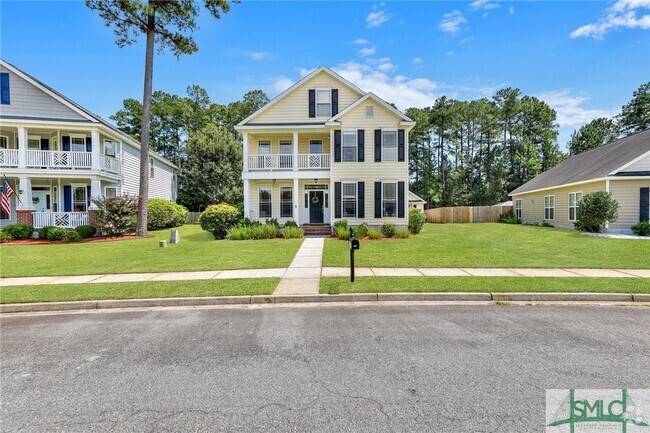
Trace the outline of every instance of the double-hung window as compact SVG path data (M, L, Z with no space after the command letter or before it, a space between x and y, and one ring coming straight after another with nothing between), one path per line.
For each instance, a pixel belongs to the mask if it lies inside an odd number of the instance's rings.
M87 212L87 204L88 199L86 186L80 185L72 185L72 208L73 212Z
M342 133L342 161L347 162L355 162L357 159L357 130L351 130L345 131L345 129Z
M331 89L316 89L316 117L331 117Z
M342 214L343 218L357 218L357 183L342 183Z
M547 220L554 220L555 212L555 197L554 195L544 196L544 219Z
M271 218L272 212L272 198L271 189L270 185L265 187L260 187L259 192L259 214L260 218Z
M397 182L386 182L382 184L382 217L397 217Z
M515 199L515 216L519 219L523 218L522 217L522 201L521 199L517 199L516 201Z
M322 154L323 152L323 144L322 140L310 140L309 143L309 153L312 154Z
M577 213L579 205L579 201L582 199L583 193L581 192L575 192L569 193L568 214L568 221L577 221Z
M270 155L271 153L271 142L269 141L259 141L258 144L258 153L261 155Z
M9 141L7 136L0 136L0 148L5 149L7 149Z
M117 146L115 142L108 141L104 141L104 155L107 156L112 157L116 157L116 148Z
M28 144L27 149L30 150L40 150L41 146L41 138L38 136L29 136L28 139Z
M71 151L78 152L85 152L86 150L86 137L80 136L72 136L70 137L71 143Z
M280 154L279 159L279 168L292 168L292 141L288 140L280 140L279 145Z
M113 198L117 197L117 187L110 187L106 186L104 190L105 193L104 194L105 198Z
M292 211L293 209L293 187L280 187L280 217L286 217L291 218L293 215Z
M393 162L397 161L397 130L383 130L382 133L382 161Z

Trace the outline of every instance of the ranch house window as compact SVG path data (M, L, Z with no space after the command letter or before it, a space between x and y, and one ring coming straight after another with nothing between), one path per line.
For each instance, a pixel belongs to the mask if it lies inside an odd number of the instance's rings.
M342 161L347 162L355 162L357 159L357 130L352 130L350 131L342 131Z
M397 182L388 182L382 184L382 217L397 217Z
M316 117L331 117L331 89L316 89Z
M521 199L517 199L516 201L515 199L515 216L519 219L523 218L522 217L522 201Z
M579 206L579 202L583 196L583 192L576 192L572 193L569 193L569 208L568 221L577 221L577 211Z
M259 214L260 218L271 218L272 212L272 202L271 187L260 187L259 192Z
M342 214L343 218L356 218L357 214L357 183L342 183Z
M397 130L386 130L382 132L382 161L393 162L397 162Z
M280 198L280 206L281 204L280 215L282 217L287 217L289 218L293 216L292 212L293 208L293 187L281 187L280 192L281 197Z
M555 212L555 198L554 194L549 196L545 196L544 199L544 219L547 220L554 220Z

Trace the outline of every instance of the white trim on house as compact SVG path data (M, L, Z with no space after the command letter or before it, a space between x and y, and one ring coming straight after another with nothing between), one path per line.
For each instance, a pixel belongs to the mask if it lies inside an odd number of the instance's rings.
M341 162L358 162L358 129L341 129ZM344 157L345 153L344 151L346 147L353 149L353 159L349 160ZM353 144L345 145L345 135L353 136Z
M578 203L582 198L584 196L583 191L577 191L568 193L567 210L567 219L569 222L573 222L577 221L577 212L579 207ZM571 205L571 196L574 195L574 206ZM571 218L571 212L572 208L574 211L574 219ZM580 198L578 198L578 194L580 194Z
M516 217L521 220L522 219L523 211L523 200L521 199L518 199L514 200L514 209L515 217Z
M398 218L399 212L399 198L398 200L399 193L398 188L399 186L398 181L381 181L381 218ZM395 195L394 199L386 199L384 196L384 186L390 184L394 185L395 191ZM385 212L384 202L388 200L395 203L394 209L395 215L386 215Z
M394 128L382 128L381 131L382 136L381 139L381 155L382 157L381 162L399 162L398 147L398 129ZM385 152L387 148L386 146L385 133L394 133L395 140L394 143L394 149L395 155L394 159L386 159ZM405 149L405 153L409 150Z
M553 193L552 195L548 195L544 196L544 220L547 221L551 221L555 220L555 196ZM548 197L549 206L547 206L547 199ZM548 218L547 215L547 209L548 211ZM551 210L552 212L552 218L551 215Z
M325 118L329 119L332 115L332 105L333 107L332 98L332 88L328 87L314 87L315 95L315 109L314 113L316 118ZM327 115L318 115L319 96L319 92L322 94L328 94L328 100L327 105L329 106L329 110ZM325 105L327 104L321 101L320 105Z

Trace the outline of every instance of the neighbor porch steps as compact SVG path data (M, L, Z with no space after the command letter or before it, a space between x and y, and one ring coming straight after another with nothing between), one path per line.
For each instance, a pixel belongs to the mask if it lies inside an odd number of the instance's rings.
M303 228L305 232L305 235L331 235L332 233L331 225L327 224L303 224Z

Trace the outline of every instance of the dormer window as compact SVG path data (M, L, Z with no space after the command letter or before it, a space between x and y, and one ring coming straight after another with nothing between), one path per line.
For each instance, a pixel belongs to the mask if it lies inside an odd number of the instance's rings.
M316 89L316 117L331 117L331 89Z

